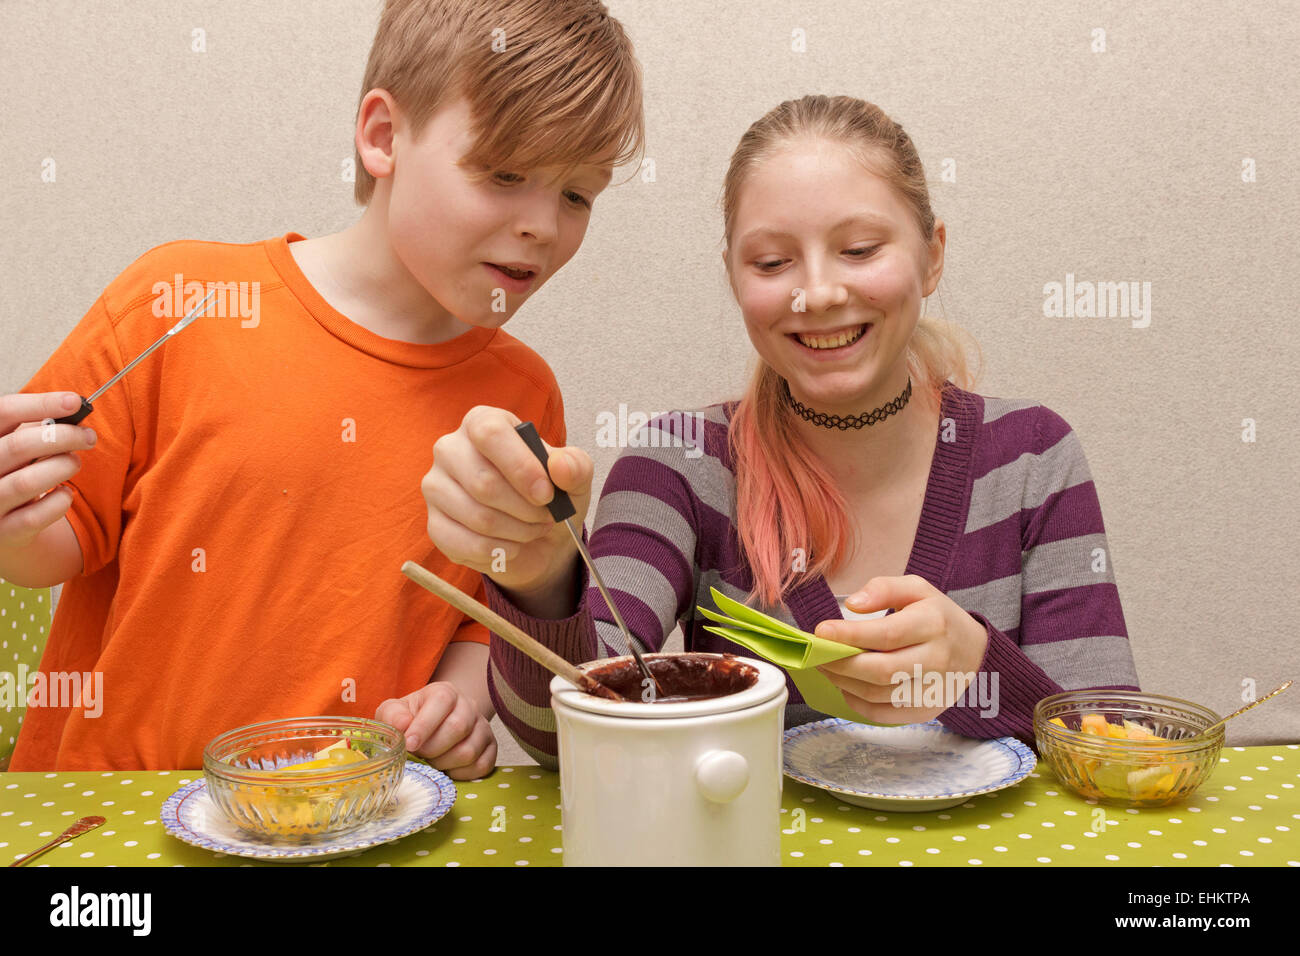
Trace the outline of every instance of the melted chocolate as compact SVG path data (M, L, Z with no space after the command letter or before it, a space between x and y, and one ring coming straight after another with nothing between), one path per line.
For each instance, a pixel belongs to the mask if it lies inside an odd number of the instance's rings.
M757 669L729 654L718 657L693 654L677 654L665 657L646 658L646 663L662 691L662 695L643 693L643 676L634 660L617 661L587 670L589 675L631 702L669 703L716 698L735 694L754 686L759 676Z

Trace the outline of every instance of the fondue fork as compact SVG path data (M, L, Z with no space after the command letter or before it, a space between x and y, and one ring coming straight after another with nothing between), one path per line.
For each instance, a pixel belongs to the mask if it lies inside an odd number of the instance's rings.
M587 674L487 607L415 562L406 561L401 568L403 574L483 625L544 667L590 694L608 699L623 701L627 699Z
M212 289L199 305L112 377L89 397L81 397L81 404L77 412L53 420L57 424L77 424L93 411L93 402L102 394L145 358L164 343L184 329L203 313L208 302L218 290Z
M601 576L580 534L574 527L570 519L576 514L576 509L567 493L552 483L554 496L551 502L546 506L555 520L565 525L590 573L592 578L609 609L644 680L648 680L658 696L666 696L658 682L647 666L623 618L605 585ZM549 455L533 424L529 421L516 426L516 430L543 466L550 481L548 465Z

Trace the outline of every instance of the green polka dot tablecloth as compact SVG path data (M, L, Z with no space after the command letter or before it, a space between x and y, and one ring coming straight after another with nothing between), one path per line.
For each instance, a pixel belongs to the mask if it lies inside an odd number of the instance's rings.
M1217 772L1192 799L1163 808L1135 810L1102 806L1064 790L1045 763L1021 784L942 812L890 813L851 806L820 790L785 779L781 819L783 864L791 866L1057 866L1300 866L1300 798L1300 744L1224 749ZM155 772L0 773L0 862L6 863L52 838L82 815L105 815L107 824L46 853L32 866L286 866L217 854L168 837L158 818L165 797L202 774L188 771ZM553 866L563 863L558 774L534 767L501 767L482 781L457 782L458 797L451 811L431 827L391 843L316 866Z
M0 772L7 768L25 712L25 699L28 675L38 669L52 616L49 589L30 590L0 579Z

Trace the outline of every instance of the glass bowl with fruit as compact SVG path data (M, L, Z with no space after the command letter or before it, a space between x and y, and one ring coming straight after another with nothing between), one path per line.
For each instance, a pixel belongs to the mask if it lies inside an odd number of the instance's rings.
M1225 734L1222 724L1207 735L1202 732L1219 720L1219 715L1199 705L1177 698L1138 692L1091 690L1076 690L1046 697L1036 705L1033 722L1038 751L1065 786L1081 795L1107 804L1141 808L1161 806L1187 798L1207 779L1217 765Z
M380 814L395 794L405 768L406 756L404 736L390 725L364 718L321 716L260 722L232 730L211 741L204 750L204 772L209 796L238 828L273 842L304 844L321 842L358 828Z

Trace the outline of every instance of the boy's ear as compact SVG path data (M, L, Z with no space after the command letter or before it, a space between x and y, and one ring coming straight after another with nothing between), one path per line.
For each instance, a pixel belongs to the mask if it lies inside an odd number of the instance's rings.
M375 88L366 94L358 111L355 145L363 165L372 176L379 179L392 175L395 163L394 146L395 126L399 119L396 103L387 91Z

